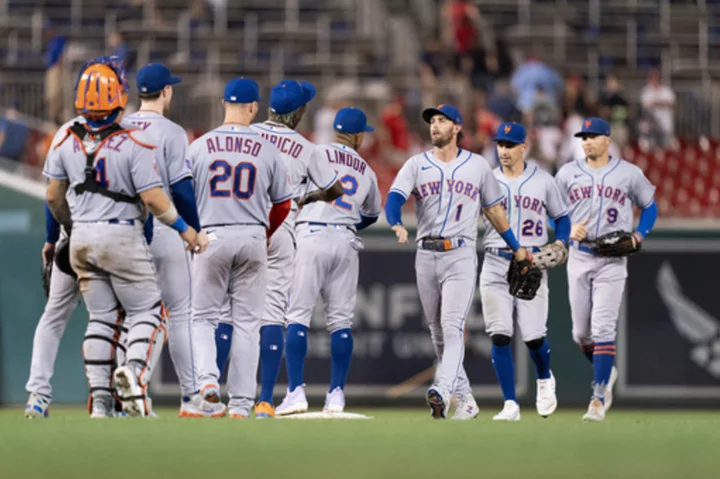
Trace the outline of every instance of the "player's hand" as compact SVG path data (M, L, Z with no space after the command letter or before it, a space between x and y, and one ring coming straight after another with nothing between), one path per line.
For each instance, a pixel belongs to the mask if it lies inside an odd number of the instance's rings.
M516 260L521 261L527 259L527 260L532 262L533 260L532 255L529 251L524 248L519 248L514 254Z
M195 253L200 254L204 253L207 249L209 244L209 239L205 231L200 231L197 235L197 244L196 248Z
M54 258L55 248L55 243L45 243L42 250L43 268L46 268L48 264L52 262Z
M189 226L185 232L180 234L181 238L186 242L188 246L186 248L187 251L196 252L196 248L198 248L198 235L196 231L193 227Z
M632 238L633 248L637 248L639 244L643 242L643 236L637 231L632 234Z
M408 232L404 226L400 225L396 225L391 228L391 230L395 232L396 236L398 239L398 243L403 244L407 244L408 242Z
M589 221L589 218L586 218L585 220L579 223L573 224L571 228L570 239L577 241L583 241L587 235L588 231L586 227Z

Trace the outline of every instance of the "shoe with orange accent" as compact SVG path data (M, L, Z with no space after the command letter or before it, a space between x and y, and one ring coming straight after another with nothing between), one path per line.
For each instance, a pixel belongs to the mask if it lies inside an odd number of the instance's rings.
M274 408L270 403L266 402L260 402L255 405L255 417L259 419L262 418L275 418L275 412Z
M593 396L590 403L587 413L582 417L583 421L602 422L605 418L605 410L603 402L598 398Z
M212 403L220 403L221 399L220 390L218 385L208 384L202 390L200 394L205 401Z
M224 417L226 412L226 406L222 403L214 403L204 400L198 393L191 397L183 397L181 407L178 416L182 418L217 418Z
M235 409L228 412L231 419L243 419L248 418L249 414L249 411L239 410L240 409Z
M129 416L140 417L144 417L148 414L149 410L146 403L146 398L141 386L139 384L135 373L127 366L123 366L115 370L113 376L116 388L122 401L123 411Z

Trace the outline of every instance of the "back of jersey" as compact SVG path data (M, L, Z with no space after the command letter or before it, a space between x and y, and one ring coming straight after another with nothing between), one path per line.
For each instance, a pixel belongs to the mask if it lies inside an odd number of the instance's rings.
M318 222L353 226L361 220L360 215L369 216L379 216L381 207L381 198L375 173L366 162L354 149L342 144L334 143L329 145L318 145L318 150L321 155L325 155L330 167L336 171L344 191L343 195L331 203L319 202L310 203L301 210L295 222ZM316 189L311 187L309 191Z
M92 140L90 134L81 139L72 134L63 133L59 137L64 139L53 145L47 158L44 172L47 177L58 179L65 179L69 181L68 199L73 221L96 221L141 219L143 215L142 207L137 203L119 202L100 194L87 192L77 195L74 188L85 181L86 151L97 150L94 160L95 181L106 189L133 197L146 190L162 185L155 162L154 146L143 132L136 130L127 130L108 137L101 143Z
M275 147L249 127L227 125L212 130L196 140L190 146L190 160L192 164L200 220L203 227L221 225L244 224L260 224L268 226L268 204L281 202L291 198L292 194L284 161Z

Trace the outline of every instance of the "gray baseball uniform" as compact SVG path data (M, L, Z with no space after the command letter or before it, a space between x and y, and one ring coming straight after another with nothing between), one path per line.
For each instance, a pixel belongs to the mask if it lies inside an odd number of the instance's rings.
M249 127L237 126L222 126L207 133L193 142L189 151L195 179L195 187L201 224L211 240L208 251L193 260L193 281L192 322L199 382L202 388L217 387L219 375L216 363L216 350L214 332L226 294L230 290L233 331L228 377L229 409L231 414L248 415L254 402L259 351L259 330L266 297L258 291L265 291L267 279L266 230L268 226L268 204L282 202L293 197L285 164L276 148Z
M351 327L356 301L359 267L358 250L362 248L361 240L355 236L355 225L361 220L360 216L377 217L380 213L382 200L375 173L353 148L339 144L318 145L318 150L336 170L344 189L344 194L332 203L316 202L305 206L297 216L298 251L290 296L290 304L287 315L288 323L297 323L309 327L312 314L318 295L322 294L329 333Z
M439 362L434 383L446 393L464 395L472 391L463 366L464 353L463 328L474 294L477 276L477 257L475 248L477 237L477 223L481 208L487 208L500 202L504 195L485 157L461 150L455 159L447 163L440 161L431 150L411 157L401 168L390 190L409 198L411 194L415 199L418 224L417 243L416 272L419 294ZM440 252L422 249L425 238L446 238L452 249Z
M573 324L573 337L576 343L585 345L594 343L615 341L618 317L627 275L627 258L609 258L592 255L593 243L597 237L610 232L621 230L629 232L633 231L633 204L643 209L651 205L654 200L655 187L648 181L640 168L619 158L611 157L607 165L597 169L590 168L585 159L566 164L557 174L556 182L570 209L570 219L573 224L589 219L587 226L588 234L585 240L579 243L572 241L568 263L569 294Z
M191 286L189 254L182 239L176 232L155 218L153 226L154 232L150 250L153 257L163 302L168 311L168 347L179 381L182 396L190 396L198 391L195 377L190 318ZM156 161L166 194L171 197L170 186L184 179L192 176L187 154L188 145L187 136L183 128L159 113L139 111L126 117L125 121L146 132L156 148Z
M487 333L492 336L497 334L513 337L515 317L522 340L526 342L544 337L547 331L548 299L547 273L543 271L543 280L535 298L531 300L521 300L511 295L508 290L507 273L513 254L497 231L488 223L487 218L483 217L486 227L483 243L485 250L485 254L480 276L480 288ZM528 165L520 176L512 178L506 177L501 168L495 168L494 173L505 193L502 203L513 232L521 245L531 251L548 243L546 220L548 216L555 219L568 214L568 209L564 202L552 176L534 165Z
M110 190L132 196L162 185L155 163L153 148L144 134L138 130L121 132L110 136L99 144L90 138L79 139L71 135L54 147L46 162L44 173L48 178L67 180L69 184L68 197L73 223L71 242L71 263L78 276L79 285L89 312L90 318L83 349L91 395L95 398L111 395L111 374L122 318L118 311L118 303L126 312L125 322L128 332L127 365L133 368L143 389L148 385L152 372L152 367L161 350L165 335L164 319L165 315L155 277L155 271L149 249L143 235L143 208L137 203L118 202L98 194L86 193L78 195L73 188L85 181L85 150L97 150L95 165L97 180Z

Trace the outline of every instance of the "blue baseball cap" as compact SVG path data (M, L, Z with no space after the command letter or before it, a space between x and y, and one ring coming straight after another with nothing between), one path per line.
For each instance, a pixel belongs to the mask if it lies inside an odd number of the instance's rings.
M491 140L498 142L503 141L518 144L524 143L526 138L526 131L523 125L511 122L503 123L498 129L496 136Z
M171 72L165 65L157 63L152 63L145 66L139 70L136 76L137 85L139 93L154 93L160 91L167 86L177 84L181 82L181 78L172 75Z
M237 78L228 82L224 91L224 100L229 103L250 103L262 100L259 94L259 88L257 83L251 79L243 78Z
M335 130L340 132L352 134L367 132L373 132L374 128L367 125L367 118L363 111L357 108L347 107L338 111L335 117L333 125Z
M273 112L281 115L293 112L309 102L316 96L316 88L311 83L292 80L286 80L273 87L270 94L269 106Z
M425 122L429 124L432 117L438 114L443 115L449 119L454 123L458 125L463 125L463 118L459 110L455 107L451 105L446 104L442 104L435 108L429 108L425 109L422 113L422 117Z
M583 123L581 131L575 134L574 137L579 137L590 134L597 135L610 136L610 126L608 122L601 118L593 117L591 118L587 118Z

